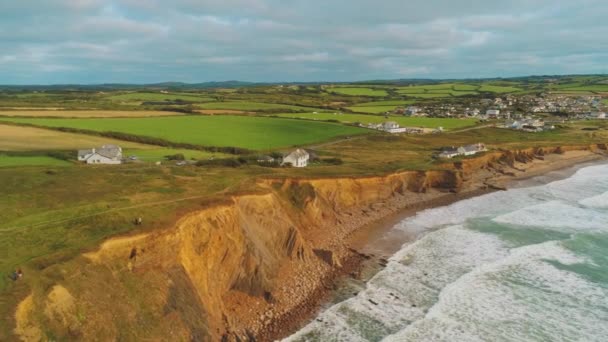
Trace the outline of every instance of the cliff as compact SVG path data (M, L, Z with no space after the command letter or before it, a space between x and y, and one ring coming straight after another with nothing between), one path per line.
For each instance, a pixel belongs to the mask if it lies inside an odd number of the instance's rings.
M542 160L547 154L560 154L572 150L599 150L607 147L595 146L491 152L477 158L441 165L437 171L408 171L380 177L324 179L265 179L258 182L259 194L233 196L225 203L189 213L178 220L174 227L149 233L108 240L96 250L58 267L54 287L47 289L35 289L17 308L15 334L24 340L63 338L85 340L242 340L266 340L281 334L284 327L302 318L297 316L309 309L313 297L324 290L353 254L345 238L354 230L392 211L453 193L487 188L486 179L506 174L507 169L517 171L517 164Z

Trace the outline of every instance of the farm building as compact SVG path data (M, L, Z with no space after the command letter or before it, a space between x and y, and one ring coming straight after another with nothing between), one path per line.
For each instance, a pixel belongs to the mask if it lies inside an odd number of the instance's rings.
M82 150L78 150L78 160L85 163L90 164L122 164L122 147L115 145L103 145L102 147Z
M306 167L310 158L310 154L306 151L302 149L297 149L284 157L282 162L281 165L288 165L288 164L294 167Z
M457 148L458 147L453 147L455 146L443 148L441 153L438 156L441 158L445 158L449 159L460 156L469 156L474 155L481 152L488 151L485 145L481 143L477 143L479 144L474 144L462 146Z

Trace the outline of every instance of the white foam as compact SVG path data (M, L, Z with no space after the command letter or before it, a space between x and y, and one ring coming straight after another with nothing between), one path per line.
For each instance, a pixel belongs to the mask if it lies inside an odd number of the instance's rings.
M545 260L553 260L565 264L581 263L586 261L561 247L556 241L518 248L508 257L495 262L481 266L448 286L441 293L439 302L431 309L425 318L414 323L403 330L386 338L385 341L447 341L464 340L469 341L482 340L486 341L561 340L599 341L608 335L608 290L591 283L573 273L559 269Z
M603 194L581 200L579 203L584 206L593 208L604 209L608 208L608 192L603 193Z
M493 221L500 223L547 228L570 232L608 229L607 225L608 219L608 214L601 213L570 205L557 200L548 202L520 209L494 218Z
M447 285L478 266L501 258L507 255L507 250L497 237L465 229L461 226L453 226L429 234L403 250L391 258L387 267L368 282L367 288L356 296L332 307L317 317L323 322L315 321L286 341L307 341L306 337L314 333L323 337L315 340L324 341L328 339L332 341L352 341L371 333L361 322L374 322L371 329L379 333L378 338L400 330L412 322L423 318L427 310L435 304L442 289ZM344 332L343 319L334 322L335 318L342 315L359 316L351 321L347 337L343 338L338 336L346 336ZM353 332L359 337L353 339Z

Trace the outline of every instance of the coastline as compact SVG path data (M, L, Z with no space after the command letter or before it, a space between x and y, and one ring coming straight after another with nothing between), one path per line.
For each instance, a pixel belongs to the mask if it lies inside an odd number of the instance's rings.
M575 150L557 154L550 154L525 162L516 162L509 168L509 172L484 169L474 172L471 178L466 180L461 191L454 193L434 190L419 196L415 199L398 197L383 203L384 207L377 210L365 222L350 230L344 237L350 253L341 258L342 268L323 275L321 282L323 286L317 287L298 309L276 319L267 326L272 328L262 332L259 337L264 341L280 340L289 336L307 324L326 307L355 295L359 286L363 286L368 279L384 268L387 259L406 244L416 241L420 236L419 232L404 232L392 230L395 224L424 210L449 205L453 203L497 191L537 185L566 178L575 173L578 169L607 161L607 153L598 153L586 150Z
M389 243L377 240L398 222L423 210L447 205L465 199L501 190L518 182L557 170L605 159L607 149L605 144L510 151L499 151L440 165L433 171L405 171L384 176L305 179L260 180L260 193L235 196L225 203L193 212L183 217L170 229L107 240L94 252L88 252L75 261L74 276L56 282L54 289L65 292L72 301L94 306L91 310L107 316L102 318L111 325L117 314L127 315L136 309L126 304L110 316L109 302L100 301L95 291L81 290L102 282L112 290L107 294L117 297L128 295L121 284L137 279L137 289L154 287L159 290L140 299L147 304L156 301L163 311L168 303L175 306L163 321L169 334L208 334L210 340L242 340L271 341L288 337L313 319L325 307L337 300L348 298L363 288L366 279L385 266L388 258L406 242L419 238L413 233L390 238ZM33 313L53 303L53 291L27 306L27 315L15 315L16 326L43 332ZM95 323L89 331L78 327L85 339L103 334ZM106 333L110 340L118 335L119 327ZM201 305L195 307L176 304L178 300ZM66 317L76 317L76 311L65 312ZM136 249L137 259L126 258ZM101 282L91 282L98 274ZM205 301L191 301L197 296ZM15 330L16 335L22 336L21 330ZM201 317L208 317L202 326ZM180 298L171 296L180 292Z

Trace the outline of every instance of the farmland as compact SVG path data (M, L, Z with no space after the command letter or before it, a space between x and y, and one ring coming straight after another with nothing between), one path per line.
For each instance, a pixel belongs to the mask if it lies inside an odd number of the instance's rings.
M510 93L515 92L522 91L522 89L514 87L508 86L503 86L491 85L483 84L479 90L479 91L483 92L502 93Z
M202 160L212 158L226 158L231 156L220 153L213 153L204 151L183 149L161 148L155 148L153 149L127 149L123 150L123 156L127 157L134 156L140 161L151 162L162 161L166 159L165 157L180 154L184 156L186 160Z
M281 117L292 117L310 120L334 120L345 123L361 123L365 124L372 123L381 123L387 121L394 121L405 127L417 127L432 128L443 127L446 129L456 129L475 125L476 121L473 119L461 119L439 118L414 117L396 116L390 116L386 119L384 116L376 115L350 114L344 114L322 113L315 114L311 113L306 113L304 114L280 114Z
M276 110L285 111L304 111L317 110L317 108L289 105L270 103L255 102L241 101L233 101L231 102L217 102L200 104L196 105L196 108L203 109L217 109L228 110L251 111L266 111L271 110L278 111Z
M175 101L175 100L191 102L206 102L215 101L215 99L207 96L196 94L168 93L137 92L132 92L130 93L120 94L107 97L109 99L115 101Z
M9 118L3 120L49 127L63 127L100 132L120 132L135 135L159 138L178 143L184 143L205 146L227 146L258 150L286 147L314 143L341 136L363 134L368 130L336 124L260 117L217 115L215 116L195 116L152 118L64 119L43 119Z
M61 151L68 150L74 150L99 146L106 144L117 144L127 148L142 150L157 147L142 144L120 141L117 140L81 134L68 133L45 129L0 124L0 151L44 151L57 150Z
M67 166L72 165L71 163L63 160L58 159L48 156L20 156L1 154L0 152L0 167L9 167L32 166Z
M379 89L364 88L354 87L338 87L336 88L330 88L328 91L339 94L353 96L361 96L380 97L384 97L389 95L385 90Z
M356 113L364 113L379 114L393 111L396 107L397 106L355 106L353 107L345 107L349 110Z
M97 110L89 110L85 111L81 110L20 110L18 111L0 111L0 117L4 116L17 117L54 117L77 118L97 118L120 117L152 117L161 116L184 115L180 113L167 111L119 111Z

